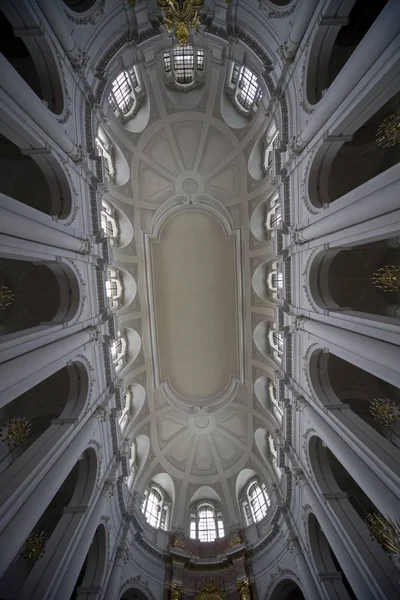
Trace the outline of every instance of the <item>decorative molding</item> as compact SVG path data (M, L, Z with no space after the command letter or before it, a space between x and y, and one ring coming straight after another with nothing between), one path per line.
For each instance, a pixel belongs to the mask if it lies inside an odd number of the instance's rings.
M78 17L76 13L72 10L64 9L65 14L70 21L78 25L95 25L97 20L101 17L104 13L105 0L97 0L92 8L86 11L85 15Z
M279 582L285 579L291 579L298 585L301 590L302 588L300 580L296 574L292 570L285 568L278 567L271 576L270 582L267 588L264 596L264 600L270 600L271 596L274 589Z
M311 152L303 172L303 176L301 182L301 198L304 204L309 212L314 215L319 214L320 210L312 204L309 198L308 189L308 184L309 176L312 164L316 154L316 151Z

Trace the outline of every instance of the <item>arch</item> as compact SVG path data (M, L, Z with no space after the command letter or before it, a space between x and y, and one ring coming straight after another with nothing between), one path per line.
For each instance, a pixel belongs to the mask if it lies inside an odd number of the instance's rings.
M129 306L135 298L137 293L137 285L132 275L124 269L111 266L107 270L107 281L106 286L107 296L109 300L110 307L116 310L120 310ZM110 285L108 290L107 283L115 280L115 293L114 290L114 285Z
M79 13L83 13L89 11L95 4L98 0L63 0L63 2L68 8L70 10L73 12Z
M103 199L101 207L101 223L104 237L110 237L112 245L121 248L128 246L132 241L134 233L133 227L131 221L124 211L124 210L116 206L107 197L107 201Z
M149 600L148 596L147 596L143 590L134 587L130 587L129 589L124 592L120 599L121 600Z
M338 574L335 578L330 579L329 588L334 588L337 597L346 600L356 600L356 597L322 529L316 517L313 513L308 513L307 527L312 560L314 561L315 570L321 575L321 586L328 592L323 574L326 573Z
M104 524L100 523L97 528L78 577L72 597L78 600L89 600L91 593L86 590L90 589L97 589L101 587L104 580L108 554L108 533Z
M257 348L260 352L266 359L270 358L269 352L268 341L268 334L270 326L268 321L262 321L255 327L253 335L253 339L255 344Z
M308 101L312 105L318 103L355 50L386 4L387 0L379 3L369 2L362 0L342 0L338 3L333 1L325 9L325 15L335 14L340 16L336 23L329 22L326 24L322 21L317 30L311 46L308 62L306 84Z
M387 265L395 265L399 263L400 253L396 239L390 239L364 244L347 249L321 251L313 258L309 272L309 286L312 298L320 309L356 311L361 315L371 314L386 317L393 317L393 323L397 323L397 307L400 302L400 291L385 291L379 288L374 282L375 273Z
M269 465L271 461L269 453L268 440L267 442L268 431L264 428L257 428L254 433L254 440L257 447L264 461Z
M181 91L190 91L198 87L203 84L205 76L205 52L204 48L199 47L188 44L183 46L178 45L164 50L163 55L164 74L166 85L170 88L167 92L171 92L169 95L176 100L179 105L183 104L179 99L178 94L174 93L174 89ZM194 106L193 102L197 103L202 92L199 93L193 97L183 101L185 109Z
M209 543L221 538L225 537L225 531L221 504L208 498L204 498L199 500L189 508L189 537L192 539L197 539L201 542Z
M28 25L21 22L20 17L18 22L11 23L2 9L0 13L0 51L38 97L46 102L49 109L58 116L64 112L64 94L60 71L54 56L54 52L44 35L38 36L20 35L16 37L14 30L28 29ZM15 16L8 11L10 18Z
M285 577L277 583L269 596L266 596L266 600L306 600L301 588L297 582L287 577Z
M78 359L70 365L64 367L0 409L0 427L7 427L8 423L14 419L26 419L28 423L27 437L20 443L14 443L10 440L5 439L0 442L0 472L4 473L8 469L21 469L28 460L33 470L33 463L40 459L40 449L48 442L47 438L51 438L54 445L66 431L52 420L59 419L66 419L72 422L80 416L87 405L90 396L92 383L87 365ZM31 458L23 456L27 448L31 448ZM52 428L54 435L49 435Z
M348 141L323 142L313 158L308 177L305 183L311 205L318 209L339 199L397 164L400 159L400 144L386 145L385 139L379 139L383 132L380 128L385 126L385 119L390 118L398 109L400 94L398 90L385 104L376 109L374 104L370 110L363 113L363 121L353 119L350 125L343 131L338 131L338 135L349 136Z
M194 492L190 500L189 505L204 499L208 499L216 502L222 505L221 499L218 493L212 488L208 486L201 486Z
M121 71L119 61L114 63L113 67L109 72L110 84L106 86L107 92L105 96L108 104L107 115L112 115L112 119L117 119L128 130L134 133L139 133L143 132L149 122L150 114L150 102L143 78L137 65L133 65L127 69Z
M252 469L247 468L241 470L236 479L236 500L240 506L240 497L249 479L258 477L258 474Z
M74 271L67 264L53 263L35 263L14 259L0 258L0 284L9 291L10 298L9 305L2 310L0 316L0 335L8 335L37 326L71 322L76 315L81 304L82 300L79 282Z
M149 455L150 449L151 444L148 435L141 434L136 437L136 441L138 462L138 466L136 478L142 473L146 464Z
M70 528L79 528L85 516L80 507L89 504L93 494L97 478L98 464L96 452L92 448L88 448L74 465L38 520L26 539L34 532L42 532L46 536L45 555L44 559L46 563L59 559L59 552L65 552L70 539L65 533ZM25 542L0 579L0 594L6 598L17 597L20 592L25 597L29 597L33 586L37 586L43 572L43 563L30 561L24 554ZM65 546L62 550L59 545Z
M74 204L69 183L66 175L56 159L48 153L35 153L32 147L32 156L26 148L27 145L31 146L30 142L24 140L11 131L4 123L0 121L0 166L3 172L9 175L1 178L0 191L11 198L46 214L65 220L69 218Z
M260 299L267 301L278 301L283 285L283 276L279 262L276 260L271 261L269 260L260 264L255 270L252 277L252 286L254 291Z
M173 506L175 503L175 486L171 476L167 473L159 473L153 476L152 480L160 486L167 493L170 498Z

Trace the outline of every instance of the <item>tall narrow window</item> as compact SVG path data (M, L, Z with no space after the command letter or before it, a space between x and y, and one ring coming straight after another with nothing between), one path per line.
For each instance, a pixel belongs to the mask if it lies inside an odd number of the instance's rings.
M148 496L144 513L146 519L149 524L155 528L159 528L161 517L162 495L156 490L152 489Z
M102 203L101 216L101 225L104 235L112 239L113 243L117 243L119 232L115 213L115 209L107 203L103 201Z
M118 330L118 339L113 341L111 347L111 356L117 372L122 369L126 362L126 357L128 346L127 340L125 336Z
M96 151L98 155L102 158L104 167L105 175L109 181L114 182L115 178L115 174L114 155L113 147L111 143L103 131L99 128L98 134L95 140Z
M123 298L123 289L120 276L118 270L110 266L107 270L106 290L106 294L109 304L112 309L117 309L121 307Z
M146 520L152 527L167 530L171 505L169 500L163 489L154 483L152 483L149 488L145 491L144 498L141 506L141 510L144 515Z
M253 478L246 484L246 490L242 499L242 505L245 518L247 525L261 521L266 515L270 504L270 500L264 483L260 484L257 478Z

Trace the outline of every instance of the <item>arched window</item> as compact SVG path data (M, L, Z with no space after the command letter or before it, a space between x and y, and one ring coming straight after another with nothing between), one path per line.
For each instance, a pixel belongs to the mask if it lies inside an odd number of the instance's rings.
M121 415L119 419L119 424L122 431L125 427L129 419L131 408L131 403L133 395L131 385L124 391L123 402L123 409Z
M268 269L266 279L266 283L269 291L269 295L272 300L278 300L280 296L281 291L283 287L283 275L280 269L279 263L276 261L271 263Z
M216 507L214 504L208 501L199 502L190 514L190 538L194 539L198 539L203 542L211 542L218 538L224 537L224 526L221 509Z
M109 267L107 270L106 291L106 295L109 303L109 305L112 309L117 309L121 307L123 299L123 288L121 280L118 269L116 269L113 267Z
M237 107L244 115L250 115L251 111L255 111L260 104L263 97L263 92L256 75L247 67L243 65L241 66L237 63L233 63L231 73L230 79L228 83L228 89L233 95Z
M271 235L270 234L271 230L275 229L279 229L282 221L281 204L280 204L278 196L276 196L266 205L265 222L265 231L267 236Z
M274 413L280 422L281 421L283 416L283 412L279 404L277 395L277 391L276 387L272 381L270 381L268 385L268 394L271 404Z
M134 473L137 468L137 447L136 442L134 439L130 446L129 457L129 466L130 476Z
M122 71L113 81L111 85L111 89L108 96L108 100L111 106L113 111L116 116L127 120L133 117L139 107L139 102L142 96L141 92L142 90L138 78L136 69L133 65L130 69Z
M127 337L120 331L118 331L118 338L112 342L111 348L111 352L112 360L114 364L117 371L121 370L126 363L126 359L128 347Z
M159 486L152 482L146 490L145 489L141 510L144 515L146 520L152 527L167 530L169 522L169 517L171 509L171 504L164 490Z
M242 503L242 507L245 519L247 525L251 525L253 523L261 521L267 513L268 507L270 504L270 500L264 483L260 485L258 479L251 478L246 487L246 491Z
M274 123L265 137L263 142L264 152L263 162L262 167L265 174L269 173L272 167L274 150L278 147L279 143L279 134Z
M283 335L281 332L271 329L268 334L268 341L270 345L273 356L279 363L281 362L284 350L284 340Z
M106 178L113 183L115 180L115 171L114 150L112 145L110 141L102 129L99 128L97 136L95 140L95 145L98 156L100 156L102 160L102 164L104 168L104 174Z
M105 236L111 238L114 244L118 241L119 231L114 208L104 201L102 202L101 217L101 225L103 232Z
M184 46L178 46L165 50L163 55L165 74L168 81L173 81L180 86L186 87L193 83L197 80L202 79L202 75L204 70L204 49L200 48L195 48L189 44Z
M281 474L278 465L278 452L276 443L274 437L268 432L267 434L268 450L272 463L279 478Z

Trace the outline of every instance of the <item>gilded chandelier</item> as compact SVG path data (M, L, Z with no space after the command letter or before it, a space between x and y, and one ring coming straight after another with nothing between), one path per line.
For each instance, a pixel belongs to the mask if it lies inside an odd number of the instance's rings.
M381 146L388 147L395 145L400 143L400 106L395 112L391 114L384 118L377 131L376 136L376 143Z
M26 559L32 562L38 561L44 553L46 544L49 538L45 531L40 530L36 530L26 539L25 543L21 552L22 556Z
M14 293L10 287L6 285L1 285L0 288L0 309L4 309L13 304L15 298L15 294Z
M11 447L15 447L21 445L27 438L30 432L31 428L31 422L24 417L18 417L10 420L3 426L2 431L2 436L5 443Z
M386 519L376 513L368 513L365 518L365 522L369 530L371 537L377 541L385 551L390 554L397 555L400 553L400 522L397 518L396 521L390 519Z
M385 265L373 273L372 278L372 282L374 286L380 289L385 292L394 292L400 290L400 266L396 265Z
M379 423L386 427L390 427L395 425L398 419L399 414L399 410L396 404L390 400L385 398L376 398L371 402L370 407L370 411L374 419Z
M203 0L158 0L158 4L163 12L165 25L169 33L173 33L177 41L178 45L183 46L187 45L191 33L199 34L199 28L200 20L198 11L203 7Z

